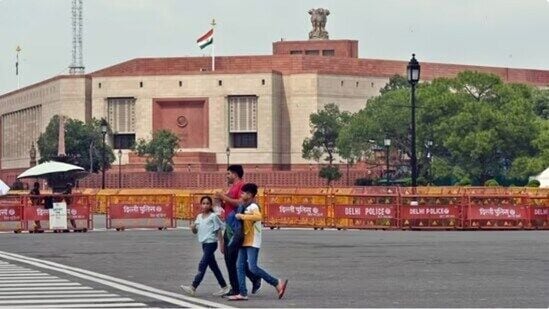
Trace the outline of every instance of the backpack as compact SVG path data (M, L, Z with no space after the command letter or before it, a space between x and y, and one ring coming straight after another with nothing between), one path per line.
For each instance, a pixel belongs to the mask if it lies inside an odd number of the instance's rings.
M244 241L244 232L243 221L235 218L234 222L232 225L233 234L230 240L229 239L228 247L233 248L241 248ZM235 216L237 214L243 214L247 208L247 206L245 207L239 206L235 212Z

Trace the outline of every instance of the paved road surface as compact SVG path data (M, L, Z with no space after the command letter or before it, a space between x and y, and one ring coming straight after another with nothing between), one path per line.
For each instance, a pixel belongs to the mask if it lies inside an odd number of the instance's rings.
M290 279L287 295L283 300L276 299L274 289L265 284L259 295L251 296L249 302L231 303L210 294L218 289L212 274L208 272L197 297L218 303L242 307L541 307L548 308L549 301L549 233L540 231L482 232L440 232L300 230L266 230L264 234L264 247L261 251L261 264L273 274ZM196 240L188 230L164 230L116 232L112 231L60 234L0 234L1 250L26 256L89 270L181 295L178 285L190 283L195 273L201 252ZM107 289L108 293L114 293L140 303L148 299L132 297L130 293L120 294L119 290ZM149 305L163 307L163 303L150 303ZM53 270L45 273L57 276ZM218 263L223 258L218 254Z

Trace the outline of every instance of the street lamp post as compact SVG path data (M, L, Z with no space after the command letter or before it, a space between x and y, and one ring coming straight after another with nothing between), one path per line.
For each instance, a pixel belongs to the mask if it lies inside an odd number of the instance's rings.
M121 172L121 162L122 152L121 148L119 148L118 153L119 169L118 172L118 182L119 182L118 186L120 189L122 185Z
M230 152L230 147L228 147L226 148L227 164L227 169L230 165L230 156L231 150Z
M390 153L391 139L386 138L385 140L384 138L384 145L386 148L386 186L389 186L389 176L390 178L389 171L389 157Z
M108 126L107 121L103 118L101 121L101 126L100 124L103 141L102 154L102 189L105 189L105 161L106 152L105 154L106 142L106 136L108 128Z
M410 61L407 66L407 79L411 86L411 158L412 180L412 188L417 186L417 168L416 145L416 131L415 115L416 101L415 94L416 86L420 79L420 65L416 59L413 53Z
M432 168L431 170L432 164L432 154L431 149L432 151L433 142L432 140L428 140L427 143L428 152L427 153L427 158L429 162L429 167L428 171L429 177L429 179L432 183L433 178L432 173Z

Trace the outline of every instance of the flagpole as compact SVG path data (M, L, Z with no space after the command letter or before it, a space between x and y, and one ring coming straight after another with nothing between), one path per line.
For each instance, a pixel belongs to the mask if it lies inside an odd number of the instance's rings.
M17 89L21 88L20 87L20 83L19 68L19 54L22 49L19 47L21 46L17 46L16 49L16 67L17 85Z
M212 71L215 71L215 51L214 46L215 48L215 40L213 40L212 43L212 50L211 54L212 60ZM214 30L215 26L216 25L215 20L216 19L212 19L212 24L211 22L212 27L212 30ZM214 31L214 35L215 35L215 31Z

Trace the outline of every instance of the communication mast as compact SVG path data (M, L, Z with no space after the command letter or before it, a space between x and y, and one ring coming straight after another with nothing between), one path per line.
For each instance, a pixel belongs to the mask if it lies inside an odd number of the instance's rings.
M83 17L83 0L72 0L72 30L73 34L72 45L72 62L69 68L70 74L84 74L82 43Z

